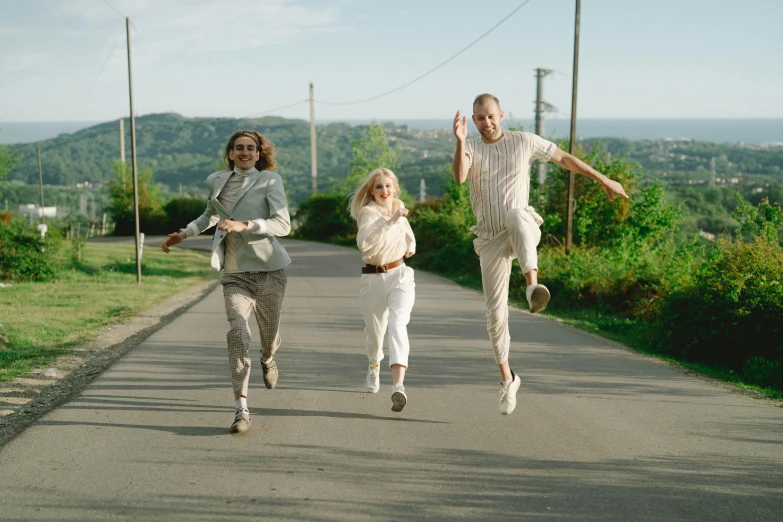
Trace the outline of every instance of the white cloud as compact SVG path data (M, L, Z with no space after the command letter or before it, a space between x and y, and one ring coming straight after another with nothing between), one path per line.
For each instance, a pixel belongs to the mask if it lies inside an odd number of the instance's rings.
M304 36L340 30L336 25L339 10L335 7L312 8L296 4L289 0L268 0L262 3L231 4L211 1L180 9L176 2L160 4L143 12L138 18L139 39L152 46L156 46L158 52L199 51L219 51L249 49L288 42Z

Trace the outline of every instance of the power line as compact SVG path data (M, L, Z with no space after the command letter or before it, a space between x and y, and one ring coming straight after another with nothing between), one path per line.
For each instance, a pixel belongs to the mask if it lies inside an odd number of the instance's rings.
M126 15L118 9L107 0L103 0L106 5L108 6L124 18L126 18Z
M256 113L242 118L240 119L245 119L258 117L266 115L276 111L288 108L309 102L309 97L308 99L302 100L286 105L275 108L261 113Z
M88 91L85 97L75 111L72 118L75 118L76 114L79 112L97 84L101 76L104 71L107 64L120 41L122 41L123 35L121 32L114 45L109 53L106 58L99 72L92 85Z
M378 99L401 90L433 73L447 64L465 52L491 33L532 0L525 0L511 12L492 27L461 50L425 73L404 84L385 92L372 97L348 102L334 102L315 100L319 103L330 105L350 105L362 103Z

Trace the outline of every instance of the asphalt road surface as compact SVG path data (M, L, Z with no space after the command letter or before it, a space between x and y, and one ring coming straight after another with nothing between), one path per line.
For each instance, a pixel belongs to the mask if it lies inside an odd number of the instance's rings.
M0 450L0 520L415 520L422 519L624 521L778 521L783 520L783 409L672 368L551 320L519 310L511 310L511 365L523 378L516 411L505 418L498 411L499 377L486 334L482 294L418 271L416 303L409 328L412 350L406 385L409 401L402 413L391 412L389 360L382 362L381 391L375 395L364 392L366 361L358 298L360 258L356 250L307 242L283 241L292 256L283 315L279 387L264 389L256 347L249 395L252 423L249 434L228 435L234 409L225 347L226 321L220 288L116 362L70 402L47 414ZM186 246L202 246L209 241L188 240Z

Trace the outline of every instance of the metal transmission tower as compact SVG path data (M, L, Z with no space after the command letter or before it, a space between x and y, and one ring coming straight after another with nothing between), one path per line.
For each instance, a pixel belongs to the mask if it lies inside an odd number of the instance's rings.
M538 68L536 70L537 88L535 106L535 134L544 137L545 131L544 114L547 112L556 112L557 108L543 100L543 78L548 75L554 72L553 70ZM546 165L543 163L538 163L538 172L539 184L544 185L546 178Z

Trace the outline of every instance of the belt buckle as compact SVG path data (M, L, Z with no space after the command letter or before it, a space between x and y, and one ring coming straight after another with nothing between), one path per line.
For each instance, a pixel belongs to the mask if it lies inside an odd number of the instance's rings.
M388 271L387 263L383 265L378 265L376 271L376 273L387 273Z

